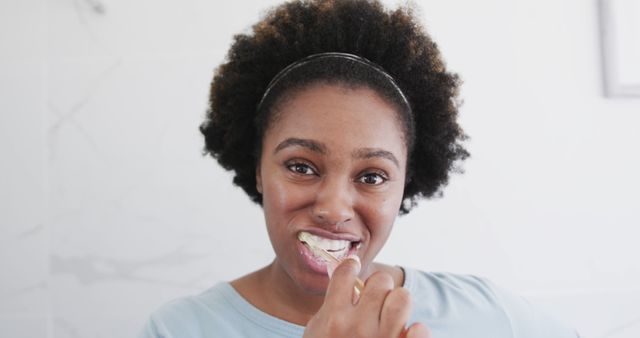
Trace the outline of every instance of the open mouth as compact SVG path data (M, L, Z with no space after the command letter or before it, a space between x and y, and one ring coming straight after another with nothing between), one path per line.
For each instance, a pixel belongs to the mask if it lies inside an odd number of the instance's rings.
M347 256L354 249L358 249L360 245L360 241L352 241L341 239L331 239L318 236L302 230L298 235L298 239L312 248L322 249L328 252L337 259L341 259ZM327 261L324 257L315 254L314 250L311 251L317 258Z

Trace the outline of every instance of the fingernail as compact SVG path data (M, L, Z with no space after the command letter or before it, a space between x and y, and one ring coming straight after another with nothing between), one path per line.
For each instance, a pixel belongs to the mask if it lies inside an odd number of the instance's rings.
M361 266L361 262L358 255L354 254L351 254L344 259L351 259L355 261L357 263L356 274L360 272Z
M359 258L356 254L352 254L339 261L341 262L347 259L350 259L356 262L357 264L356 270L356 274L360 272L361 266L361 262ZM337 263L332 261L328 261L326 265L328 277L331 278L333 273L335 269L340 263Z

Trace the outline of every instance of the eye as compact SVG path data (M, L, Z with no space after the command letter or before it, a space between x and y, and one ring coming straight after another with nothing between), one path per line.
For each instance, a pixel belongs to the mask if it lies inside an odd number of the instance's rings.
M316 171L309 165L305 163L301 162L297 162L293 163L287 164L287 167L291 172L302 175L315 175Z
M359 177L358 180L360 182L369 185L379 185L385 183L388 179L385 174L372 172L373 173L366 173Z

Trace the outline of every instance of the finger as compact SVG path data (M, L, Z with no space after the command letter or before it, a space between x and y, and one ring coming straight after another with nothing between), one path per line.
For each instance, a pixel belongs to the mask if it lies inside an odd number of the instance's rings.
M394 283L393 279L389 274L381 272L376 272L366 280L364 289L362 291L357 306L362 311L361 313L371 316L380 320L383 306L385 299L390 291L394 288Z
M431 338L431 333L429 329L424 325L421 323L415 323L409 327L406 332L405 338Z
M360 262L356 255L343 260L334 270L330 279L325 298L325 304L334 305L351 304L352 295L356 277L360 269Z
M382 309L380 321L381 331L387 333L387 336L398 337L404 330L405 325L409 318L411 307L411 301L409 291L403 287L398 287L389 292L384 301Z

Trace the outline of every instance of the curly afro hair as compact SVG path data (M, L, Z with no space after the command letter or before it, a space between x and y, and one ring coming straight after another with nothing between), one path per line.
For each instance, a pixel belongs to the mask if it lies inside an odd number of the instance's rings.
M216 70L211 86L209 108L200 129L205 139L204 153L215 157L222 167L235 172L234 183L239 186L257 203L262 204L262 197L256 188L256 169L263 135L274 115L278 102L294 91L320 81L339 83L351 86L369 86L399 108L399 119L405 127L405 141L408 151L407 177L400 214L407 214L420 198L440 196L448 181L450 172L461 171L457 164L469 156L462 144L467 137L457 122L459 77L446 70L438 48L414 17L412 10L403 8L388 12L378 1L356 0L299 0L285 3L269 11L263 19L252 27L252 33L236 35L225 62ZM271 89L268 99L257 107L269 83L283 68L310 55L325 52L340 52L358 55L378 65L394 78L411 106L406 110L399 100L397 91L368 68L361 71L344 72L336 62L305 70Z

